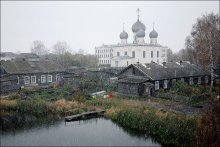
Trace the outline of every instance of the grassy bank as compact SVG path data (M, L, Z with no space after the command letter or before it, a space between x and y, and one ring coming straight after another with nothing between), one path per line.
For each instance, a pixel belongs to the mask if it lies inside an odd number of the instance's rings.
M172 110L157 109L148 105L147 106L147 101L135 99L127 99L114 93L113 94L113 99L103 98L84 98L83 95L78 94L74 96L71 100L62 99L58 98L58 100L50 101L46 99L40 98L29 98L25 100L19 99L1 99L0 108L1 112L13 113L15 112L20 114L25 115L43 116L53 114L61 116L70 115L76 114L88 111L92 111L102 109L106 109L105 117L112 119L112 120L128 130L134 131L145 135L149 135L159 142L163 145L188 146L196 146L196 142L198 145L199 135L204 128L206 123L204 123L207 117L203 116L203 120L199 117L191 117L179 112ZM156 102L163 103L170 102L170 100L157 100L157 99L150 103ZM209 127L213 126L211 123ZM213 124L216 121L212 121ZM197 126L199 123L199 127Z
M112 119L119 124L124 127L140 133L149 135L154 138L158 141L164 145L188 146L192 146L195 144L196 132L196 120L192 118L188 118L185 116L181 114L179 114L175 112L170 112L162 110L156 110L151 108L143 107L141 108L130 108L118 109L114 110L114 109L107 111L106 116Z

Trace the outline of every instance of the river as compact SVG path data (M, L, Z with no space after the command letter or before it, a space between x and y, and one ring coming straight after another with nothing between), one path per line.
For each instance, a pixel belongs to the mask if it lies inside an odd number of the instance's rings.
M95 118L87 120L70 122L65 123L63 119L62 120L52 121L46 123L42 123L39 125L31 126L33 127L28 126L17 129L6 131L1 130L1 146L161 146L160 144L154 141L149 137L132 133L130 133L119 126L115 123L108 119L102 118Z

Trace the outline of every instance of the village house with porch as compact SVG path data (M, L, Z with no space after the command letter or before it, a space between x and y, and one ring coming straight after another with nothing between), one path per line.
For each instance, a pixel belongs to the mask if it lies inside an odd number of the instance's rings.
M153 93L161 88L166 89L167 89L171 87L173 82L179 80L185 81L187 83L191 85L194 84L206 84L210 83L210 74L209 72L204 70L198 65L192 64L186 61L181 61L179 62L163 62L162 64L151 62L153 63L139 64L140 63L130 65L126 68L121 71L118 75L118 92L123 94L130 95L140 96L145 95L150 95L155 94Z

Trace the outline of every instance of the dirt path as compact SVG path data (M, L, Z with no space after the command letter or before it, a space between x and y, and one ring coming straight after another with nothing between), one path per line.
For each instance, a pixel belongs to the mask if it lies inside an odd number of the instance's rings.
M145 101L147 102L143 102L147 105L151 106L155 108L161 108L167 110L173 110L181 112L187 115L195 115L204 113L209 107L210 106L209 103L196 107L194 106L190 106L185 104L181 104L176 102L168 102L164 103L154 102Z

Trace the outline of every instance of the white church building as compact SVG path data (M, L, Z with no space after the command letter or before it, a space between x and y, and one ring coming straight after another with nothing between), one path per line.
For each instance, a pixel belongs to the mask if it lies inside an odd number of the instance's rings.
M167 52L168 48L159 44L158 45L157 39L158 35L153 26L153 30L149 33L150 43L145 42L145 26L139 19L139 11L141 10L137 10L138 14L138 18L136 22L132 25L133 39L133 43L128 43L127 41L128 37L128 33L123 29L119 36L121 40L121 43L117 44L107 45L103 45L99 47L95 47L95 54L97 58L98 65L107 65L105 66L109 65L112 67L125 67L131 64L142 63L149 63L154 62L158 63L167 62Z

